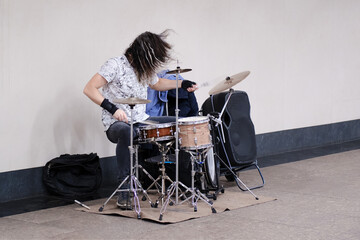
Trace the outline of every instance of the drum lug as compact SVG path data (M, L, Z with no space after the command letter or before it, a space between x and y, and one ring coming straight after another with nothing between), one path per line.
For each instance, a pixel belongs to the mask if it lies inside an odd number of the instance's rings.
M193 132L196 133L197 129L196 131L196 126L193 127Z
M158 129L157 130L157 137L161 136L160 135L160 133Z
M180 146L182 143L182 139L180 138L178 139Z
M195 145L197 145L197 137L195 137L194 140Z

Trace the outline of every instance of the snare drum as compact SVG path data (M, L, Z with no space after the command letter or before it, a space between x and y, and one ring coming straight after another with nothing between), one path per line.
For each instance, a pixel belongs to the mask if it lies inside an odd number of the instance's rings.
M138 130L139 142L161 141L171 140L174 139L175 127L175 123L164 123L162 124L158 124L141 126Z
M179 121L179 143L182 149L193 150L206 148L212 146L211 140L209 120L207 116L198 116L194 117L188 117L177 120Z

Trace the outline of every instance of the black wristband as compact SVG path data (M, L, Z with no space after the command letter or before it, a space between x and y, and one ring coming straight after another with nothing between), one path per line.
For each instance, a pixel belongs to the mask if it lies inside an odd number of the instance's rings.
M116 106L107 99L105 98L101 104L100 106L105 109L113 115L118 109Z
M181 84L181 88L185 90L190 87L190 88L194 86L192 85L196 85L196 83L188 80L183 80Z

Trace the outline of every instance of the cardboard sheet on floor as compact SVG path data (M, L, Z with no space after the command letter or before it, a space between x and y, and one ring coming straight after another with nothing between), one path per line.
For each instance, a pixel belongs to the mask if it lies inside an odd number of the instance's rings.
M200 200L198 202L198 209L195 213L191 203L191 201L181 204L172 206L168 205L161 221L159 220L161 204L156 208L151 208L148 201L141 201L141 197L140 195L141 213L141 219L151 220L160 223L175 223L191 219L207 216L213 214L209 205ZM276 199L270 197L258 196L260 200L256 200L249 192L243 192L225 191L225 193L218 195L217 200L213 201L213 205L217 212L220 213L226 211L254 205L276 200ZM118 215L133 218L137 218L137 213L133 210L124 211L119 209L116 205L116 199L115 197L109 201L102 212L98 211L103 203L89 206L90 210L83 208L77 208L77 209L85 212L108 215ZM156 199L155 196L150 195L150 199Z

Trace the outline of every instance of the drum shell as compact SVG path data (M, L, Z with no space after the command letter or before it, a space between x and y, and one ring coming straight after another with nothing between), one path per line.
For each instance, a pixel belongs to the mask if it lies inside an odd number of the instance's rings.
M204 148L209 147L212 145L211 140L209 120L208 119L204 119L199 121L183 121L185 119L183 119L179 121L179 139L180 147L184 149L191 150L201 149ZM191 117L195 119L197 118Z
M175 123L164 123L166 124L161 124L149 125L143 126L138 129L139 142L160 141L170 140L174 139L175 127Z

